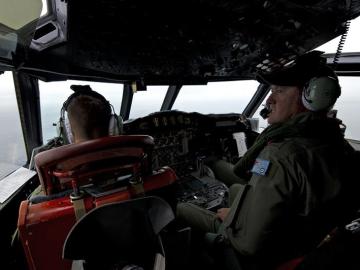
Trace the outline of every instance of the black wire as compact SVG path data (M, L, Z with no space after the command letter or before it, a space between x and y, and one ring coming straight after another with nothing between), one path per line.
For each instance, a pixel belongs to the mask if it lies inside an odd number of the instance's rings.
M350 26L351 20L347 20L345 23L345 32L342 34L340 39L338 45L333 61L333 69L336 70L338 62L340 57L346 40ZM353 1L351 0L349 6L349 13L351 12L352 8L352 3Z
M332 69L336 70L337 65L342 52L342 50L344 46L348 33L348 31L350 27L350 20L348 20L345 24L345 33L341 36L335 55L333 60L334 68Z

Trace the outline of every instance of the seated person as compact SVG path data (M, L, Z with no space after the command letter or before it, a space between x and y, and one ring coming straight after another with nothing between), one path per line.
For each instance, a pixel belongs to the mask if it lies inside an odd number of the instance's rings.
M270 269L281 262L303 255L316 246L332 228L344 219L354 199L351 193L352 184L347 174L352 170L347 167L354 151L344 139L338 120L327 117L327 113L333 106L340 93L340 86L336 75L325 63L320 52L314 51L298 57L292 65L268 74L259 74L258 81L271 85L271 93L266 102L270 111L268 118L269 127L265 129L245 155L235 166L227 164L230 185L231 181L244 184L233 184L230 189L230 208L223 208L214 213L188 203L180 203L177 207L177 217L196 230L221 234L225 238L225 242L232 246L236 252L240 264L245 261L257 269Z
M110 103L100 94L94 91L88 86L77 86L76 88L72 85L72 89L76 89L75 93L68 98L64 103L63 108L67 113L71 130L71 134L67 134L74 139L70 142L77 143L110 135L109 134L109 123L112 112Z
M72 85L71 88L74 92L64 103L61 110L60 129L60 136L64 136L63 141L66 143L79 143L84 141L98 138L119 133L120 129L120 121L114 113L115 123L111 123L111 118L113 118L111 104L100 94L94 91L87 85L83 86L79 85ZM44 193L40 184L32 193L29 200L43 197ZM17 228L12 238L12 246L20 246L18 238L18 231ZM70 124L65 124L65 111L67 115ZM67 130L64 128L68 126Z
M74 92L64 103L61 110L60 127L60 135L65 143L79 143L85 141L107 136L119 133L119 121L116 117L114 121L117 123L110 123L113 117L111 104L100 94L94 91L87 85L83 86L79 85L72 85L71 88ZM32 196L39 195L43 195L43 191L41 190L41 186L37 187L31 195ZM67 118L66 120L65 112L67 112Z

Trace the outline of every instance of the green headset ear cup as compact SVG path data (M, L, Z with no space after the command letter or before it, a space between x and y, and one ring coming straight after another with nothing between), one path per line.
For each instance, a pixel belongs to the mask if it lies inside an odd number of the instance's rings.
M71 128L70 122L68 118L65 118L64 123L65 127L64 131L65 129L65 135L64 133L65 137L66 135L67 143L73 143L74 141L73 134Z
M310 80L305 86L302 93L302 101L305 108L311 111L317 111L328 110L333 106L337 99L340 95L341 90L337 79L330 77L325 76L321 77L315 77Z
M73 141L73 136L71 131L71 127L69 122L67 118L60 117L60 118L56 126L57 130L58 137L61 137L62 138L64 143L67 144L72 143Z

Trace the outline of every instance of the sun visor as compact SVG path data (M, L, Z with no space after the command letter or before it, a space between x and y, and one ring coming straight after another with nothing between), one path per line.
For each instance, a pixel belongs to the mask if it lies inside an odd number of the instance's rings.
M0 58L12 59L12 56L16 51L19 46L27 48L31 41L38 21L41 15L43 5L41 0L0 0Z

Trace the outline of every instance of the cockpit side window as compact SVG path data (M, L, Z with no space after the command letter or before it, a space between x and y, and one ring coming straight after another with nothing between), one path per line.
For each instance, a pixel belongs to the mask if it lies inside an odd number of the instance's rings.
M359 89L360 81L360 77L339 77L339 79L342 90L341 96L338 99L334 107L334 109L338 111L336 116L343 121L346 126L345 137L348 139L356 140L360 141L360 124L358 116L360 113L360 106L359 108L360 100L360 93Z
M18 109L12 74L11 72L6 72L0 76L0 91L1 95L0 118L0 136L1 140L0 149L0 180L16 169L25 164L27 160L25 146Z

